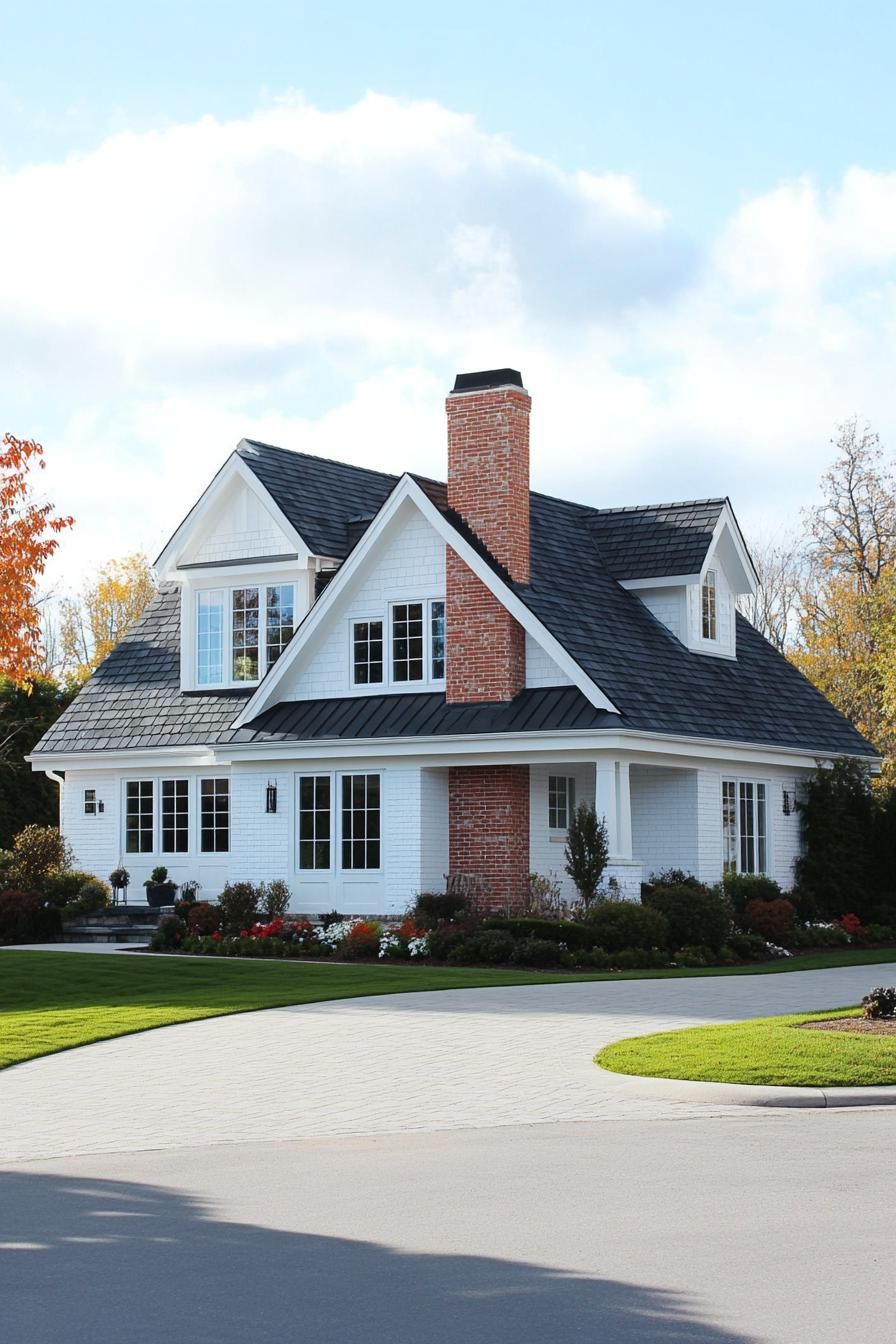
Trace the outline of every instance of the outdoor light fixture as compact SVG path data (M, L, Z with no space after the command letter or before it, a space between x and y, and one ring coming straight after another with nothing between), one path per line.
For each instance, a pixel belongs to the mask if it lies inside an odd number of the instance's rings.
M782 794L783 799L782 806L783 814L788 817L791 813L793 804L790 791L783 789Z
M277 784L269 780L266 789L266 806L265 810L267 814L275 814L277 811Z

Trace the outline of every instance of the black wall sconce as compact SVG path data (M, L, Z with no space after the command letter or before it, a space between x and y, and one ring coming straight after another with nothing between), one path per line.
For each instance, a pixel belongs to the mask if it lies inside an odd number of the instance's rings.
M275 814L277 811L277 785L272 781L268 781L266 789L266 803L265 810L267 814Z
M793 799L790 791L785 788L782 792L782 811L785 816L789 816L793 810Z

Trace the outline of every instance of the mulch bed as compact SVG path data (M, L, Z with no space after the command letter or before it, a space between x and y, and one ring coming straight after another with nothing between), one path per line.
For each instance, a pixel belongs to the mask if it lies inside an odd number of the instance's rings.
M896 1018L878 1019L850 1018L811 1021L799 1024L799 1029L804 1029L828 1031L841 1031L880 1035L896 1035Z

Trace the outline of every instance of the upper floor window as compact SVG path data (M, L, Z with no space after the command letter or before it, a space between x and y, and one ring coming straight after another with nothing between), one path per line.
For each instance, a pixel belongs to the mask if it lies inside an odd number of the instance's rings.
M443 681L445 676L445 602L441 600L393 603L390 608L388 624L381 619L353 621L351 627L352 682L356 686L380 685L389 680L392 685Z
M704 639L716 641L717 637L717 595L716 572L712 570L708 570L704 578L702 586L702 635Z
M277 661L294 633L295 623L294 584L271 584L229 589L198 591L196 611L196 683L201 687L256 681Z

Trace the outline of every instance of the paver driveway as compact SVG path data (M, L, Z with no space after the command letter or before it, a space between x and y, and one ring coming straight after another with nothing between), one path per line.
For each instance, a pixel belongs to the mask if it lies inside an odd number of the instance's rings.
M282 1008L179 1025L105 1042L30 1062L0 1073L0 1162L27 1161L45 1157L329 1135L372 1134L617 1118L677 1118L744 1113L737 1108L632 1099L607 1087L591 1060L596 1050L610 1041L638 1033L760 1015L835 1007L857 1001L871 984L896 980L896 964L775 975L582 983L417 993Z

